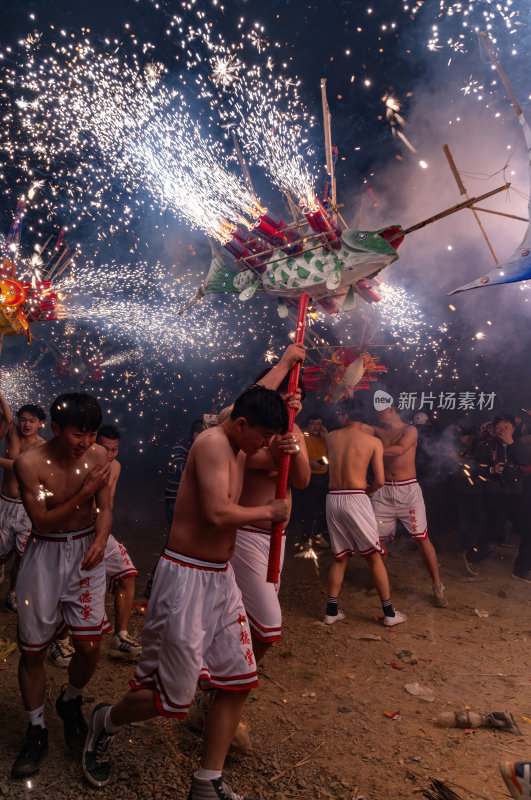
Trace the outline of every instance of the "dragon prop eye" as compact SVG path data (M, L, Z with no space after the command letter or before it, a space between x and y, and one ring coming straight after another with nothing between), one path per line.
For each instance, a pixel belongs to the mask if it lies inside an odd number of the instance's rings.
M530 251L527 249L521 251L521 256L524 257L529 255Z
M366 233L360 232L359 231L356 235L356 239L360 240L360 241L364 240L368 238Z

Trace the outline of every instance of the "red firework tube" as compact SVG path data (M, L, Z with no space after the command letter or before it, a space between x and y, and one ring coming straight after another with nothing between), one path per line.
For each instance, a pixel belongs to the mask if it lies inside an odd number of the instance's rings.
M275 228L277 231L281 231L290 241L295 241L298 237L298 232L292 230L288 228L283 220L277 217L268 210L262 215L260 219L264 221L268 224Z
M271 532L267 576L267 582L277 583L279 578L282 537L282 522L273 526ZM290 455L280 454L277 478L275 499L286 499L290 462ZM294 343L302 343L304 338L307 311L310 298L308 294L301 294L299 299L297 324ZM301 366L298 362L291 370L288 385L288 393L292 394L297 390ZM288 406L288 432L293 432L295 410Z
M252 254L249 251L243 244L233 237L230 241L224 243L224 247L237 259L247 258L247 264L257 268L261 266L261 261L256 257L251 257Z
M320 201L316 197L316 202L317 202L320 210L324 217L327 221L330 226L335 232L338 237L340 237L342 233L341 227L335 222L333 218L331 218L328 212L324 207Z
M336 249L340 247L340 242L330 225L320 210L312 211L307 207L301 209L310 224L310 225L315 232L326 234L326 239L329 244Z
M278 230L270 224L262 217L260 217L255 224L254 228L265 236L269 240L273 241L273 243L279 242L281 244L286 243L288 245L289 241L284 233Z
M240 228L236 228L233 233L233 237L246 248L247 252L253 254L259 254L267 250L267 249L258 239L254 238L247 232Z

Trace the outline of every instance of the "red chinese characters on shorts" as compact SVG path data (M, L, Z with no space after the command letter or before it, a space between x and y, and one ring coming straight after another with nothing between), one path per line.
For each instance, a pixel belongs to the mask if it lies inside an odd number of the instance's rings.
M249 665L251 667L254 663L254 656L251 648L247 648L246 652L245 653L245 658Z
M119 549L124 561L125 566L129 566L131 565L131 561L128 557L126 549L122 544L119 544Z
M87 590L81 594L78 598L81 604L85 604L90 602L92 601L92 597L89 590Z
M86 605L82 605L82 616L83 620L89 620L91 615L92 610L91 606Z
M238 617L238 623L242 625L244 625L245 624L247 620L245 615L239 614Z
M249 645L250 643L250 638L248 632L244 628L241 632L240 638L240 642L245 645Z
M79 584L80 588L84 587L85 586L90 586L90 577L87 577L80 579Z

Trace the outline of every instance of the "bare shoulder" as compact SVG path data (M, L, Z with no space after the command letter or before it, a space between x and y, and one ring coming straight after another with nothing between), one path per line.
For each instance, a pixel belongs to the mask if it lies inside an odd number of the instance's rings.
M383 445L382 441L378 438L370 434L365 436L369 440L375 454L376 453L383 452Z
M46 444L46 440L39 436L35 437L37 438L23 451L28 451L42 446L42 445Z
M220 425L203 431L195 440L190 451L190 459L198 458L202 459L206 457L211 458L226 457L227 451L232 452L226 435Z
M15 457L15 463L19 465L21 464L30 466L31 465L38 465L46 462L46 452L48 448L46 446L47 443L43 441L43 446L30 446L18 455Z
M121 470L121 465L117 460L113 460L111 463L110 472L110 479L113 480L117 480L120 474Z
M407 436L412 439L417 440L418 438L418 432L417 428L413 425L409 424L404 424L402 431L402 434Z
M95 443L89 447L84 456L87 462L92 467L107 463L108 459L108 454L104 447Z

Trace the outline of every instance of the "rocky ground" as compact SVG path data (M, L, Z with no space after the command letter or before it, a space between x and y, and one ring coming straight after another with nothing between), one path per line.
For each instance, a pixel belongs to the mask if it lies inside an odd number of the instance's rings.
M429 580L408 540L398 540L388 562L395 606L408 614L408 621L395 629L382 628L378 599L369 591L368 570L361 560L352 560L340 601L348 618L330 628L320 623L324 610L329 551L319 550L318 561L287 555L281 590L285 634L260 671L260 688L251 694L244 717L252 740L251 752L229 758L224 776L239 792L265 800L287 800L291 798L333 798L337 800L379 800L420 797L432 778L446 780L460 797L493 800L509 796L497 770L499 760L531 759L531 678L529 641L531 637L531 585L510 579L514 551L505 550L505 557L489 560L477 579L467 573L457 555L440 550L440 560L450 602L447 610L433 607ZM202 742L186 725L162 718L126 728L118 735L114 750L115 771L111 784L98 795L116 800L186 799L191 774L197 766ZM17 690L17 654L13 653L1 664L0 797L73 800L99 794L83 783L79 764L65 748L54 704L67 672L49 665L46 716L50 733L50 754L32 781L13 782L8 775L27 726ZM481 728L473 730L440 727L434 720L441 711L467 709L476 711L511 710L522 735ZM96 700L113 700L121 695L132 672L131 665L110 659L105 653L86 694L87 713ZM147 543L139 536L129 546L143 577L138 582L139 599L161 535ZM16 617L2 605L7 586L0 586L0 637L15 640ZM404 685L413 683L434 693L431 703L405 692ZM140 637L143 616L136 610L129 630ZM418 661L408 665L396 654L409 650Z

